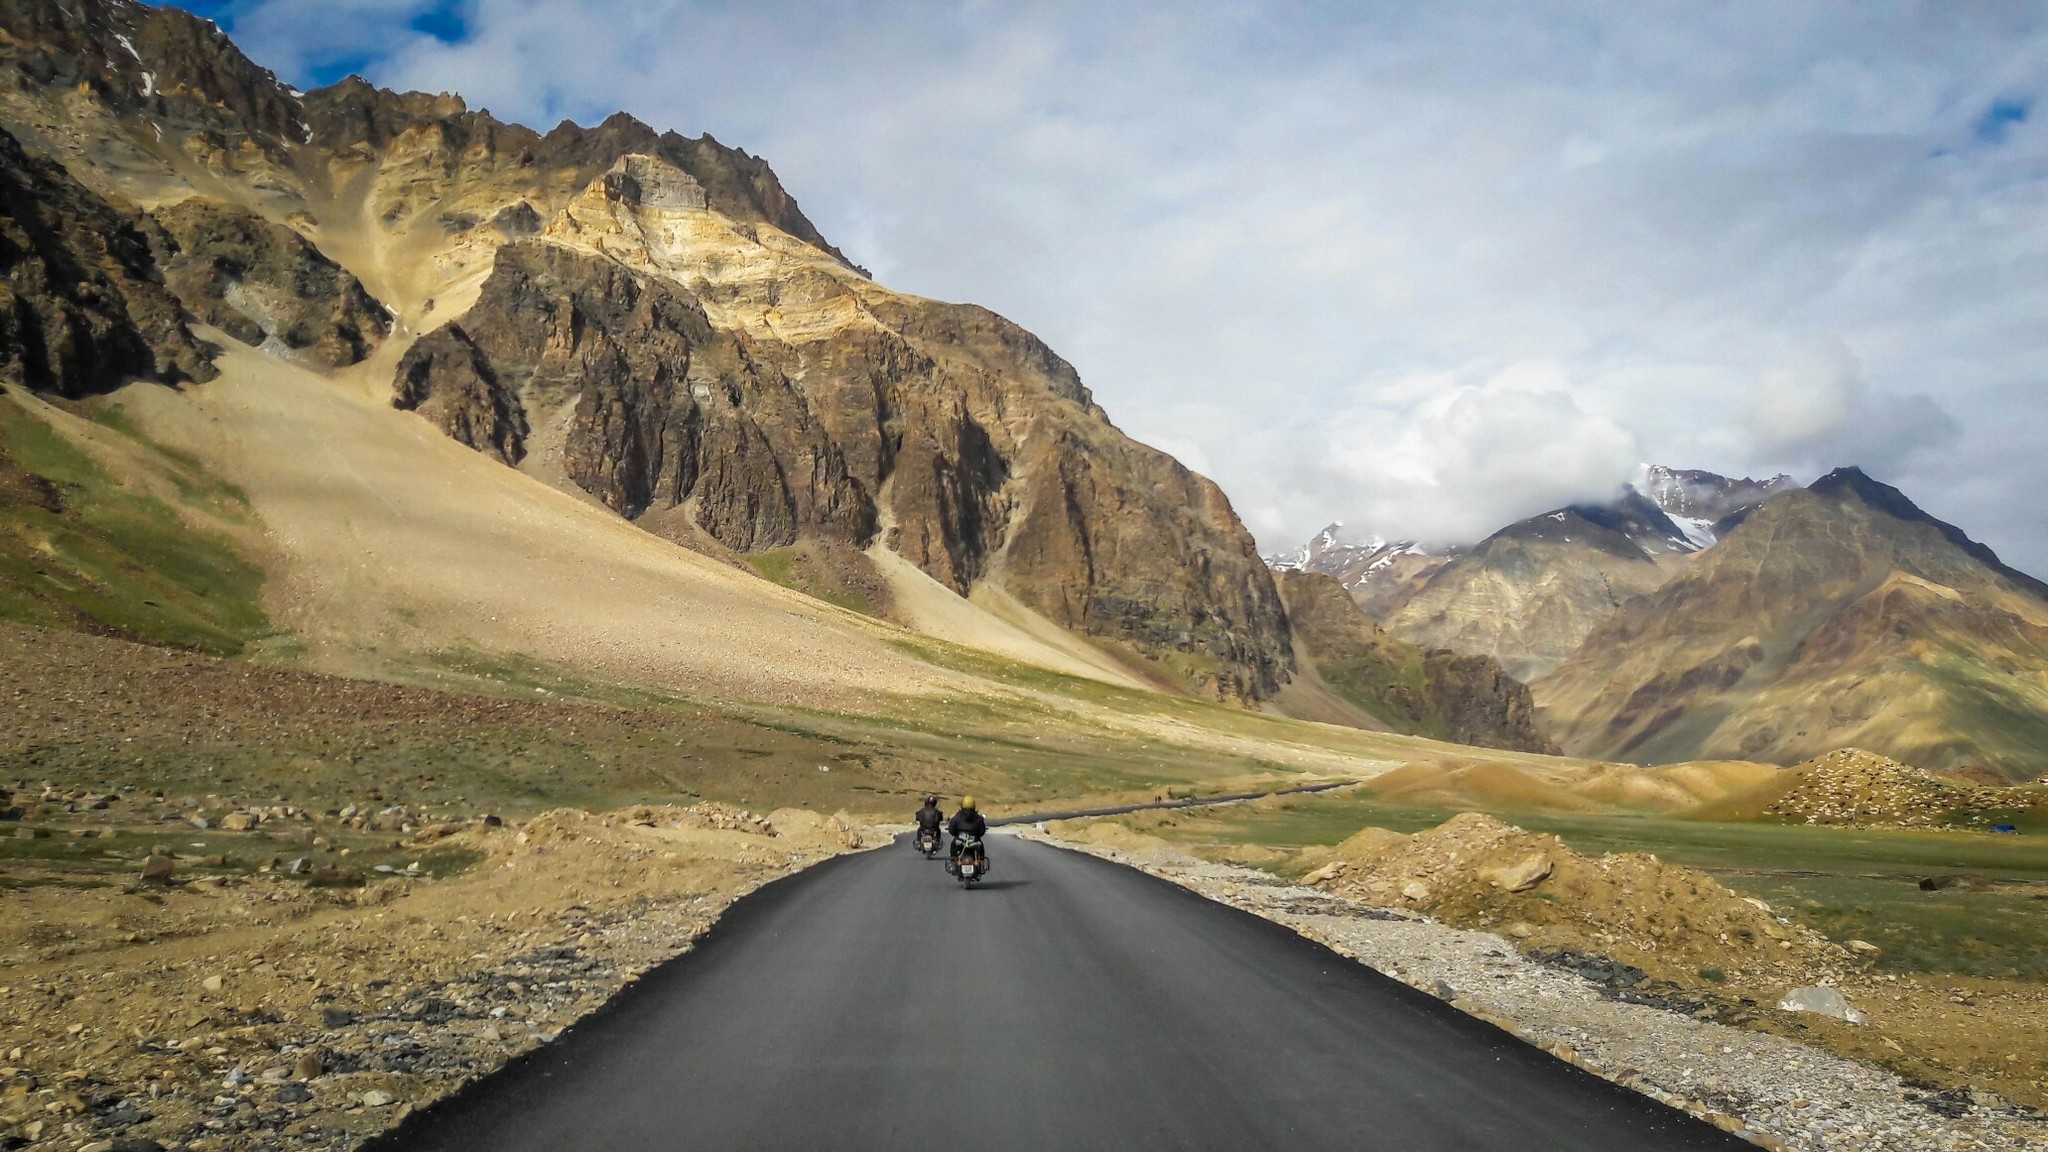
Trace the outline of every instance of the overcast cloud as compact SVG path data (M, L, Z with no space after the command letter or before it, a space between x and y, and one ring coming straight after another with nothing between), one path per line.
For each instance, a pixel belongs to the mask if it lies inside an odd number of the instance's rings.
M1333 518L1360 532L1462 540L1565 501L1606 495L1642 460L1756 475L1858 463L2037 573L2048 566L2048 112L2048 16L2035 4L1356 4L1213 3L694 4L664 0L236 0L189 5L223 20L256 58L304 85L356 70L387 86L454 91L510 120L593 122L615 109L765 154L823 232L893 288L990 305L1037 332L1073 361L1120 426L1221 481L1266 549L1289 548Z

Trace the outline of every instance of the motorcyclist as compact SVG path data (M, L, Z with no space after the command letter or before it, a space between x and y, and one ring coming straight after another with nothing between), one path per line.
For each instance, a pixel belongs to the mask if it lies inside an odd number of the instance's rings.
M929 832L936 840L945 822L945 817L939 805L938 796L928 796L923 807L916 812L915 821L920 834Z
M962 848L962 836L971 835L978 839L986 838L987 823L976 807L976 802L971 795L962 798L960 807L948 822L947 829L951 836L950 857L957 860Z

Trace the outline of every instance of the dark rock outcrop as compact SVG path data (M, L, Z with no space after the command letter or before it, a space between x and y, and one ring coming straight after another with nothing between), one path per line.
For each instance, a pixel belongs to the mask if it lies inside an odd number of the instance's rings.
M208 355L191 334L153 261L147 226L130 211L91 192L54 162L28 155L13 137L0 131L0 377L69 398L107 391L137 377L169 382L210 379L214 374Z
M271 338L327 367L342 367L363 360L390 331L389 315L354 278L293 231L240 208L209 199L193 198L152 213L162 228L157 251L167 284L194 316L255 347Z
M1537 728L1535 707L1527 687L1505 673L1495 659L1417 647L1387 634L1367 617L1335 577L1321 573L1288 570L1277 577L1297 639L1320 677L1339 695L1398 730L1482 746L1524 751L1555 752L1555 747Z
M874 509L792 387L778 374L757 369L738 340L714 331L697 302L686 291L599 256L539 242L504 247L477 303L461 320L427 335L410 350L399 367L396 404L420 410L461 442L515 464L525 455L528 430L537 414L570 410L561 460L569 479L626 517L692 502L697 524L730 549L749 551L792 544L802 532L861 545L874 535Z

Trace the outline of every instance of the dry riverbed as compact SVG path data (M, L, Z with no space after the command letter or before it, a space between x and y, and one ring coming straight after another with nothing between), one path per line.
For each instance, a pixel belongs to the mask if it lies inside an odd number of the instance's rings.
M1993 1094L1938 1088L1777 1035L1712 1022L1712 1004L1636 992L1626 967L1585 955L1542 962L1525 956L1503 935L1455 928L1415 911L1385 907L1286 881L1266 872L1197 859L1153 837L1112 826L1059 822L1027 835L1142 869L1213 899L1280 923L1340 953L1443 999L1587 1070L1693 1113L1766 1148L1816 1152L1981 1152L2048 1148L2048 1117Z
M208 874L207 860L175 859L170 883L93 887L40 882L32 865L13 864L0 938L0 1147L75 1150L350 1148L425 1104L552 1038L652 967L687 950L732 901L767 882L864 844L862 831L847 819L787 808L762 817L713 803L684 807L640 807L602 814L558 809L515 827L474 822L414 829L405 852L468 864L459 874L436 880L428 870L335 868L334 887L315 887L286 867L265 874Z

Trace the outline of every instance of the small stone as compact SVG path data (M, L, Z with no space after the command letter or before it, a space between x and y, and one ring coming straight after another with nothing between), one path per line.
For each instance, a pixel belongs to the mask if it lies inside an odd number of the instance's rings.
M209 992L218 992L222 990L224 983L223 977L216 974L204 978L201 983L203 989Z
M1413 903L1424 903L1428 901L1433 893L1428 885L1420 881L1410 881L1401 888L1401 898Z
M112 1142L110 1152L166 1152L163 1145L153 1140L145 1138L128 1138Z
M313 1099L313 1093L302 1084L293 1084L282 1087L275 1093L274 1098L278 1103L285 1104L305 1103Z
M351 1013L345 1010L331 1007L322 1009L322 1022L324 1027L331 1029L345 1027L353 1023L355 1018Z
M364 1093L362 1100L363 1106L371 1108L380 1108L390 1105L395 1098L387 1092L373 1089Z
M248 831L256 827L257 821L253 815L245 812L234 812L223 816L219 825L220 829L226 831Z
M175 863L169 856L151 853L142 864L139 878L143 883L156 884L168 884L172 880L175 869Z
M1867 1014L1851 1006L1836 989L1823 987L1801 987L1790 990L1778 1004L1780 1010L1790 1012L1809 1012L1857 1025L1865 1024L1868 1020Z
M1872 943L1858 939L1852 939L1847 942L1846 946L1853 954L1873 959L1882 955L1882 949Z
M1304 885L1313 886L1325 883L1341 875L1348 867L1347 862L1340 860L1328 863L1304 875L1301 880Z

